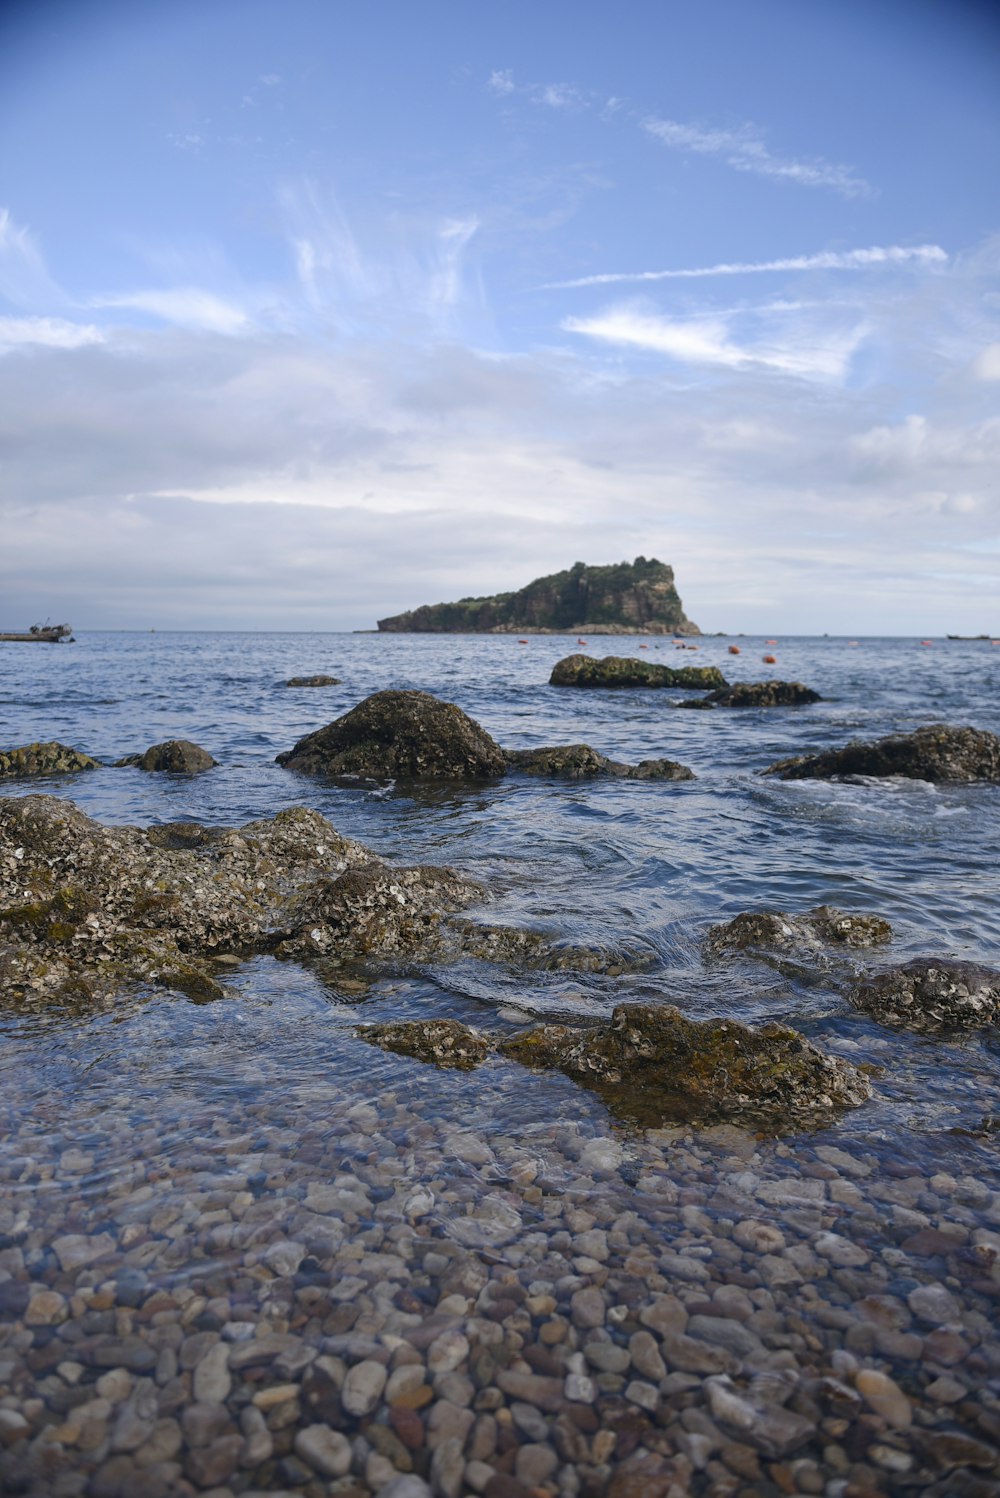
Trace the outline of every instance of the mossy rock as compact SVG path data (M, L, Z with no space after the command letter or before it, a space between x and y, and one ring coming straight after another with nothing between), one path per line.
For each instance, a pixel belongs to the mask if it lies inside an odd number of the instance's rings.
M729 684L717 667L693 667L674 668L629 657L611 656L596 658L574 653L555 664L550 676L550 685L586 688L660 688L683 687L724 688Z
M446 1018L418 1021L404 1021L359 1027L354 1031L360 1039L386 1050L446 1068L471 1071L485 1060L489 1051L488 1042L457 1021Z
M100 762L80 751L55 741L28 744L0 753L0 778L37 777L73 773L100 768Z
M754 1030L729 1019L690 1020L672 1006L617 1006L609 1023L584 1030L549 1024L537 1026L500 1043L500 1053L533 1069L556 1069L598 1093L615 1115L644 1124L737 1122L783 1131L824 1126L845 1109L858 1106L870 1096L871 1084L865 1074L845 1061L824 1054L800 1033L775 1023Z
M444 702L423 691L389 691L373 694L341 718L302 739L290 750L276 756L278 764L303 773L411 780L430 779L481 779L502 776L508 767L502 750L483 728L452 703Z
M849 991L848 998L856 1007L882 1024L932 1035L980 1028L1000 1022L1000 971L978 964L941 957L918 958L903 965L868 975Z
M687 767L665 759L643 761L639 766L631 766L611 759L585 744L506 751L507 763L512 771L535 776L550 776L569 779L598 778L683 780L695 778Z
M340 679L329 675L319 674L304 676L298 676L286 680L285 684L286 688L319 688L337 685L341 684Z
M896 734L871 742L853 741L842 748L788 758L773 764L761 773L785 780L899 776L938 783L1000 782L1000 738L990 732L974 728L933 724L907 734Z

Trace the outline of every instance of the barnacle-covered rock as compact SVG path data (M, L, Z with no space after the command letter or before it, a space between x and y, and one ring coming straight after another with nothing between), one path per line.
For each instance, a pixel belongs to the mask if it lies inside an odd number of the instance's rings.
M598 1092L613 1112L641 1123L734 1121L784 1130L825 1125L845 1109L858 1106L870 1096L871 1084L864 1073L841 1059L825 1054L799 1033L778 1023L752 1029L729 1019L691 1020L671 1006L633 1005L616 1007L609 1023L584 1029L548 1024L536 1026L499 1043L500 1053L532 1068L555 1069Z
M717 667L691 667L675 668L634 658L611 656L596 658L577 653L564 658L554 666L550 676L550 685L589 688L657 688L688 687L725 688L727 681Z
M711 926L703 944L707 956L717 957L736 952L791 952L818 949L826 945L854 948L865 948L886 943L892 939L892 928L886 920L869 914L845 912L825 904L798 915L772 911L743 912L727 923Z
M943 783L1000 782L1000 737L976 728L933 724L907 734L896 734L871 742L853 741L842 748L788 758L773 764L761 773L785 780L813 778L826 779L863 776L880 777L895 776Z
M486 1059L489 1049L487 1041L459 1022L451 1019L430 1019L426 1020L391 1022L358 1027L356 1033L360 1039L389 1051L448 1068L471 1071Z
M28 744L0 753L0 778L37 777L72 773L100 768L99 761L78 750L55 741Z
M667 759L647 760L634 767L611 759L585 744L506 751L507 763L512 771L530 775L549 776L572 779L595 778L689 780L694 778L693 772L685 766Z
M902 1027L928 1035L982 1027L1000 1021L1000 971L974 963L941 957L917 958L905 964L868 975L849 991L848 997L855 1006L883 1024Z
M210 753L192 741L177 738L152 746L141 754L127 756L115 762L115 767L134 767L147 772L165 772L179 774L194 774L215 767L218 763Z

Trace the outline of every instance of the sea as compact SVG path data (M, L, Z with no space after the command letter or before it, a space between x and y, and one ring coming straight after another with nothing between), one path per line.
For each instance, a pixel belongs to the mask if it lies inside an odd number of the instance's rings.
M447 864L479 879L489 891L482 918L542 932L555 941L622 950L618 974L526 970L476 961L361 969L343 982L264 956L232 969L223 999L199 1004L173 992L125 994L113 1010L23 1016L0 1009L0 1274L52 1283L52 1242L66 1233L110 1234L109 1257L89 1272L98 1286L134 1254L114 1204L153 1197L168 1253L139 1256L150 1290L194 1294L246 1302L204 1323L217 1329L268 1312L215 1281L241 1253L224 1234L181 1251L169 1210L187 1222L205 1180L218 1203L251 1187L281 1223L308 1183L363 1170L357 1118L396 1190L423 1188L431 1205L412 1213L415 1233L480 1254L487 1275L524 1275L539 1193L601 1224L611 1205L656 1252L710 1262L712 1245L742 1215L718 1189L722 1177L764 1181L850 1181L820 1225L792 1193L793 1227L827 1275L816 1235L830 1230L883 1265L902 1253L901 1288L872 1279L879 1295L897 1294L914 1333L929 1334L904 1308L910 1285L946 1284L967 1317L965 1340L982 1358L964 1377L968 1400L999 1385L1000 1363L967 1328L996 1310L978 1244L1000 1243L1000 1038L995 1027L937 1039L881 1026L853 1009L844 993L857 971L939 954L1000 967L1000 787L883 780L779 782L760 773L781 757L943 722L1000 732L1000 647L983 640L702 637L682 648L669 639L370 634L81 631L72 645L0 645L0 748L57 739L103 761L98 771L38 782L4 781L3 796L57 795L104 823L142 825L183 820L230 827L305 804L391 862ZM471 1073L440 1070L363 1044L357 1026L399 1018L452 1017L483 1031L510 1031L541 1019L584 1025L629 1002L676 1004L688 1016L788 1023L827 1051L875 1068L872 1099L821 1133L735 1141L735 1131L645 1130L610 1115L598 1097L562 1077L495 1061ZM457 704L506 748L584 743L622 762L668 756L693 770L691 782L571 781L521 776L464 785L327 781L279 768L275 755L383 688L420 689ZM701 948L708 927L748 910L802 912L822 903L886 918L895 933L890 947L821 961L706 963ZM731 682L779 678L807 683L823 700L805 707L677 711L688 690L573 690L548 685L554 662L573 651L720 668ZM189 778L111 767L114 760L170 738L191 738L214 754L219 767ZM454 1225L498 1192L525 1228L478 1245ZM859 1336L856 1345L916 1400L920 1366ZM15 1392L32 1359L23 1329L0 1341L0 1373ZM97 1444L97 1456L60 1446L64 1491L111 1457ZM650 1175L686 1181L676 1216L651 1203ZM336 686L296 690L286 679L317 672L339 678ZM293 1468L266 1467L268 1487L297 1489ZM867 1457L877 1492L904 1478ZM252 1466L226 1477L235 1493L251 1487ZM607 1254L565 1274L608 1273ZM481 1154L444 1147L457 1136L481 1142ZM820 1345L842 1336L819 1318ZM32 1439L49 1417L31 1407ZM897 1184L919 1181L901 1206ZM239 1138L257 1173L229 1145Z

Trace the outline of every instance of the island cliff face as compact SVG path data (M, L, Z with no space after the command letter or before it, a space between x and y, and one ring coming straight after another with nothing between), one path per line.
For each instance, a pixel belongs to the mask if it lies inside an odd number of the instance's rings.
M538 579L518 591L422 607L378 621L379 632L506 633L676 634L697 635L701 630L685 617L671 566L640 556L633 562L591 567L579 562L567 570Z

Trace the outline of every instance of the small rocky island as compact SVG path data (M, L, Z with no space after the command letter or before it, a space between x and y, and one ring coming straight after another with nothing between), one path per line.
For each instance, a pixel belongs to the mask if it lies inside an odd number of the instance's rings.
M639 556L634 561L594 567L578 562L568 569L536 580L517 591L426 606L378 621L378 632L501 633L552 633L700 635L699 627L686 618L674 581L673 569L660 561Z

